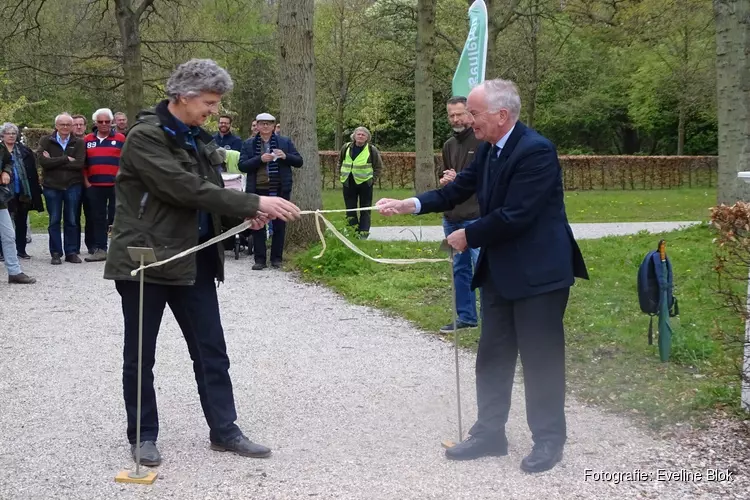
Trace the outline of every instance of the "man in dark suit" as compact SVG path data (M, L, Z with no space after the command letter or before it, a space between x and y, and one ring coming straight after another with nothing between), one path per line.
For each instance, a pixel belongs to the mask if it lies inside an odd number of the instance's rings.
M445 187L404 200L381 199L377 204L382 215L439 212L451 209L476 193L480 207L480 219L471 225L450 234L446 240L458 252L481 248L471 289L482 287L482 328L476 363L478 417L467 439L446 451L448 459L463 460L506 455L508 446L505 432L518 353L523 364L527 418L534 443L531 453L522 460L521 469L527 472L539 472L551 469L561 460L566 436L565 407L565 350L563 320L570 289L576 277L588 278L586 267L565 214L561 170L554 144L518 121L521 105L516 86L511 81L491 80L478 85L468 96L467 110L473 117L473 128L477 138L485 142L479 147L471 164Z

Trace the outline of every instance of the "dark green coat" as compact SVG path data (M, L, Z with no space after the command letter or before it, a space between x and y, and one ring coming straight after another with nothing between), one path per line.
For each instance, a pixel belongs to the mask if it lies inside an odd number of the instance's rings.
M259 196L224 188L219 169L222 161L212 137L203 130L194 138L198 148L197 152L186 145L187 138L177 130L175 119L168 110L166 100L154 108L140 113L136 122L130 130L122 150L119 171L115 181L116 208L111 240L104 272L105 279L124 280L138 280L129 273L139 266L129 258L127 246L153 247L158 260L164 260L198 244L199 209L211 213L215 236L222 232L222 215L237 218L232 224L241 222L242 218L254 216L258 210ZM145 282L174 285L192 285L196 276L195 253L162 266L145 270ZM224 248L220 242L216 246L219 262L216 279L224 280Z

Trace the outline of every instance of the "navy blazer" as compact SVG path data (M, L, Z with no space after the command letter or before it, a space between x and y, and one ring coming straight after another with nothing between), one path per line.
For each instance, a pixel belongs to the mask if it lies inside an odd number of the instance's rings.
M522 123L517 122L504 147L497 162L490 164L489 159L495 145L485 142L478 148L471 164L457 175L456 179L442 188L419 195L422 213L450 210L476 193L480 206L480 219L466 228L466 237L470 248L481 248L471 289L479 287L489 278L500 296L508 300L516 300L572 286L576 277L588 279L586 266L567 219L564 204L562 173L554 144ZM494 167L498 172L489 172L488 166Z
M267 164L262 162L261 155L256 155L256 142L261 140L258 133L257 135L246 140L242 145L238 167L240 171L247 173L246 184L246 192L251 193L256 193L257 172L259 168L265 168ZM295 147L291 139L287 137L277 135L278 146L286 155L286 160L279 159L275 162L279 165L279 171L282 193L290 193L292 189L292 174L291 167L299 168L303 166L303 159Z

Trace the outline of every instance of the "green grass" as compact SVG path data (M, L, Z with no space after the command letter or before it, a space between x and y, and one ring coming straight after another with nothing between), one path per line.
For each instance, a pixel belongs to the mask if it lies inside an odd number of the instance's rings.
M714 282L712 231L704 225L661 235L642 234L579 242L591 274L591 281L579 281L573 289L566 316L568 370L571 393L579 400L637 416L653 427L676 421L699 421L706 411L721 407L733 412L738 410L740 387L734 364L739 358L739 351L729 352L718 341L719 329L743 329L741 321L722 308L712 286ZM400 266L375 264L357 256L336 241L329 241L329 250L320 260L312 259L320 250L319 244L296 256L295 263L304 279L324 283L355 303L378 307L412 321L425 330L435 332L451 318L449 264L427 264ZM648 317L638 309L635 280L637 269L645 253L653 248L662 236L667 239L668 251L674 265L681 316L672 319L674 330L672 361L666 364L660 363L657 346L647 345ZM439 256L436 243L360 241L360 247L371 255L396 258ZM475 329L463 335L462 344L466 348L476 349L479 331Z
M708 209L716 203L716 189L685 188L672 190L614 191L578 191L566 192L566 209L570 222L629 222L707 220L709 216ZM373 226L441 225L441 214L427 214L419 217L409 216L383 217L374 212L372 222ZM323 195L323 208L328 209L345 209L341 190L324 190ZM373 204L380 198L390 198L403 199L414 195L414 191L405 189L381 190L375 189Z
M570 222L623 222L703 220L708 219L708 208L715 203L716 195L715 189L710 190L690 188L670 190L618 191L575 191L566 193L566 207ZM442 224L442 214L427 214L419 217L407 216L384 217L376 213L372 213L372 226L425 226ZM345 209L341 190L328 190L322 191L323 209ZM392 198L403 199L414 195L414 191L406 189L381 190L375 189L373 204L380 198ZM34 212L30 215L32 230L37 232L46 231L48 223L47 212L38 213ZM344 219L342 215L333 219Z

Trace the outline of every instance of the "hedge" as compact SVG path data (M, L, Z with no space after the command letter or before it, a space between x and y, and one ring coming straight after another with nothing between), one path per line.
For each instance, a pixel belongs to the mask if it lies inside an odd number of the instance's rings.
M564 188L568 190L624 190L669 189L681 187L716 187L717 178L718 158L714 156L559 156L563 172ZM379 188L412 188L415 159L415 153L404 153L382 152L384 166L382 175L378 182ZM323 188L332 188L340 186L339 178L338 153L334 151L320 151L322 182ZM442 158L440 154L435 154L436 165L442 166Z

